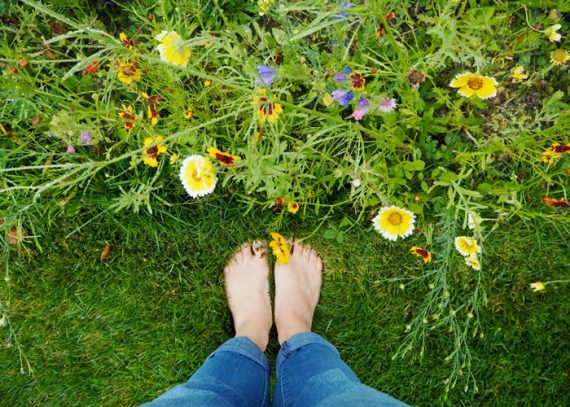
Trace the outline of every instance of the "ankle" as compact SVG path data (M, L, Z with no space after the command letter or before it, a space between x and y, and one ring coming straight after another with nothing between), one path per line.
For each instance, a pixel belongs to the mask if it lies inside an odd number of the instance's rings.
M284 342L289 340L290 338L299 333L307 332L311 332L311 323L297 321L292 323L285 324L281 324L277 325L278 337L278 341L280 345Z
M266 332L260 329L259 325L255 325L244 323L236 327L236 332L235 337L246 337L256 344L263 353L267 347L269 339L269 332Z

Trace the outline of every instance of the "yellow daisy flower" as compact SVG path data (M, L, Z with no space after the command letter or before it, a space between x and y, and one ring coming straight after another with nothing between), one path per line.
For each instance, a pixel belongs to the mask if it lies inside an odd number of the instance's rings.
M412 234L414 228L415 216L411 211L394 206L388 206L382 208L375 218L372 221L375 229L385 238L391 240L396 241L398 237L404 238Z
M193 111L191 107L189 107L185 110L184 114L184 118L187 120L189 120L191 119L193 115Z
M269 245L273 252L277 260L277 264L284 265L288 264L290 259L290 249L284 237L280 234L275 232L271 232L270 234L273 240L269 244Z
M175 153L173 154L172 154L169 160L170 164L175 164L177 162L179 158L179 154Z
M267 121L272 124L275 124L279 116L283 111L281 104L272 102L269 102L266 96L266 89L261 89L258 93L260 94L255 96L254 95L253 104L257 107L256 112L260 125Z
M496 96L497 92L496 88L498 84L496 80L492 77L485 76L470 72L466 72L458 75L450 82L449 87L458 88L458 93L466 98L475 95L480 98L485 99Z
M206 87L210 87L212 85L212 81L208 79L205 79L207 80L203 80L205 81L203 82Z
M191 155L182 162L180 173L180 179L185 189L191 197L195 198L207 195L214 191L217 182L216 171L210 160L208 158L198 155Z
M297 202L293 201L289 202L288 201L287 208L288 212L292 213L293 214L297 213L300 208L300 206Z
M548 38L550 42L557 42L561 40L561 35L557 31L561 28L561 24L555 24L549 27L544 31Z
M159 52L161 60L175 65L184 67L187 65L190 55L190 50L186 45L184 40L174 31L162 31L156 38L160 43L157 48Z
M465 257L465 263L469 266L475 270L481 270L481 267L480 262L476 254L472 255Z
M543 291L545 288L545 284L542 282L535 282L530 284L530 288L535 292Z
M167 153L167 147L161 143L165 138L161 136L157 136L155 140L151 137L147 137L144 141L144 145L145 149L144 154L144 163L149 166L154 168L158 167L158 161L157 157L161 154Z
M514 79L518 81L521 81L527 78L528 78L528 76L525 72L525 70L524 66L520 65L518 65L512 69L511 73Z
M138 63L135 61L132 62L129 61L125 62L119 62L119 69L117 74L119 81L120 81L128 85L134 81L140 81L142 74L141 70L138 67Z
M562 65L566 63L570 58L570 56L569 52L563 49L556 49L550 53L550 59L553 64L558 65Z
M210 147L206 150L210 156L218 161L222 166L229 167L233 165L236 161L242 159L238 156L235 156L228 153L220 150L214 147Z
M455 238L455 246L457 250L461 255L465 256L469 256L474 255L481 252L481 250L475 239L465 236L460 236Z

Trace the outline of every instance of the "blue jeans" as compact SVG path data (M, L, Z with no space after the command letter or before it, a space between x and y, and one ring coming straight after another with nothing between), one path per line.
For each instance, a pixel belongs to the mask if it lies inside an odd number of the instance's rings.
M390 406L399 407L407 405L362 383L356 375L342 360L336 348L322 337L314 333L298 333L283 343L277 358L277 380L273 400L273 407L314 406L324 407L343 406ZM209 406L234 407L249 406L254 407L270 405L269 382L271 370L267 357L252 341L245 337L237 337L227 341L209 356L201 368L185 383L176 386L144 406L153 407Z

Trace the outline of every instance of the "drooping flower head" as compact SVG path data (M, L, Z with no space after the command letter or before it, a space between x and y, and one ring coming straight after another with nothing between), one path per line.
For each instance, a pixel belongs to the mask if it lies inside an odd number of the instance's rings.
M154 139L150 137L145 138L144 143L145 148L143 162L147 165L154 168L158 168L158 156L167 152L167 147L161 142L165 139L161 136L158 136Z
M141 95L147 102L147 115L151 122L151 125L154 126L158 123L159 117L156 105L160 102L161 98L160 96L149 96L146 92L142 92Z
M518 65L512 69L511 74L515 80L520 81L521 81L528 78L528 76L525 72L525 70L524 66L520 65Z
M561 65L565 64L569 59L570 61L570 53L567 51L563 49L556 49L550 53L550 59L553 64L557 65Z
M360 91L364 90L365 84L365 79L362 74L358 71L353 71L349 76L351 81L352 89L355 90Z
M281 104L274 102L270 101L267 96L265 88L258 91L259 95L254 96L253 103L256 107L256 115L258 119L260 125L265 123L267 121L272 124L276 123L280 115L283 111Z
M399 238L404 238L412 234L415 222L415 215L409 210L393 206L382 207L380 211L372 221L374 227L384 238L395 241Z
M183 160L180 170L180 179L185 189L190 196L195 198L207 195L214 191L217 182L216 171L214 167L208 158L198 155L191 155Z
M132 106L128 106L122 105L122 109L123 110L118 113L119 117L123 119L125 121L124 124L125 129L128 131L134 127L134 123L136 120L138 116L134 113Z
M277 264L284 265L288 264L290 259L290 249L285 238L281 234L274 232L270 233L272 240L269 244L270 247L277 260Z
M570 207L570 202L569 202L564 198L557 198L559 199L554 198L546 197L547 196L543 197L543 203L549 206L558 207Z
M379 105L379 109L383 112L388 113L392 111L397 108L397 103L395 99L391 98L386 98L384 97L380 99Z
M455 246L457 250L461 255L466 256L476 255L476 254L481 252L481 250L475 239L467 236L459 236L455 238Z
M560 30L561 26L560 24L555 24L549 27L544 31L548 38L550 42L557 42L561 40L561 34L558 33L558 30Z
M354 97L354 94L350 91L346 91L336 90L331 93L334 100L338 102L342 106L346 107Z
M134 81L141 81L142 72L138 67L138 61L127 61L119 63L119 68L117 76L120 81L128 85Z
M474 254L464 258L465 262L465 264L469 266L475 270L481 270L481 267L480 262L476 254Z
M425 264L432 260L432 256L430 252L428 250L415 246L413 246L410 251L417 256L422 258Z
M551 147L547 148L541 155L543 162L549 164L553 163L556 159L560 158L562 154L566 152L570 152L570 143L565 145L561 145L558 143L553 143Z
M210 147L206 150L210 156L218 161L222 166L227 167L233 166L234 162L241 159L240 157L229 154L231 153L224 152L214 147Z
M190 50L183 39L174 31L162 31L156 38L160 43L157 48L159 52L161 60L182 67L186 67L190 56Z
M262 78L260 79L256 79L256 83L261 86L268 87L270 87L272 83L275 79L275 70L272 68L268 66L264 65L257 65L257 69L260 77Z
M465 97L470 97L474 95L480 98L485 99L496 96L497 90L496 88L498 84L494 78L469 72L457 75L450 83L449 86L454 88L458 88L458 93Z

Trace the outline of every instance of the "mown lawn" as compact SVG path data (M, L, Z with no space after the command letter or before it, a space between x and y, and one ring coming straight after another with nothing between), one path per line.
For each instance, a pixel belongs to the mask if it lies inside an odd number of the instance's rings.
M3 329L4 347L0 364L0 393L5 406L76 405L102 406L133 405L149 400L174 384L186 380L210 352L232 335L230 316L225 303L220 271L231 253L243 240L266 236L274 221L271 214L242 214L232 200L226 204L212 202L199 206L180 206L162 214L133 216L103 216L68 236L90 216L69 219L49 229L49 240L42 237L48 230L36 231L43 250L5 249L2 257L10 283L0 291L3 299L9 299L11 325L27 361L34 374L20 374L21 359L14 339ZM568 274L568 243L555 229L515 223L494 233L487 247L489 307L483 312L481 336L473 340L473 370L479 392L457 388L448 393L448 405L563 406L570 402L567 390L570 356L568 349L569 315L568 285L553 286L540 294L529 291L529 282L542 278L556 280ZM406 323L422 302L422 289L410 290L388 280L417 270L416 260L406 250L382 239L369 228L353 227L342 244L322 238L324 226L308 241L322 253L326 266L322 296L314 328L337 346L346 361L365 382L411 404L428 406L444 403L443 382L451 366L443 361L450 349L449 337L442 333L429 338L423 360L391 359L404 334ZM305 238L317 225L317 218L290 225L285 234ZM98 258L107 241L113 245L107 259L103 262ZM275 339L268 352L273 361L278 350Z

